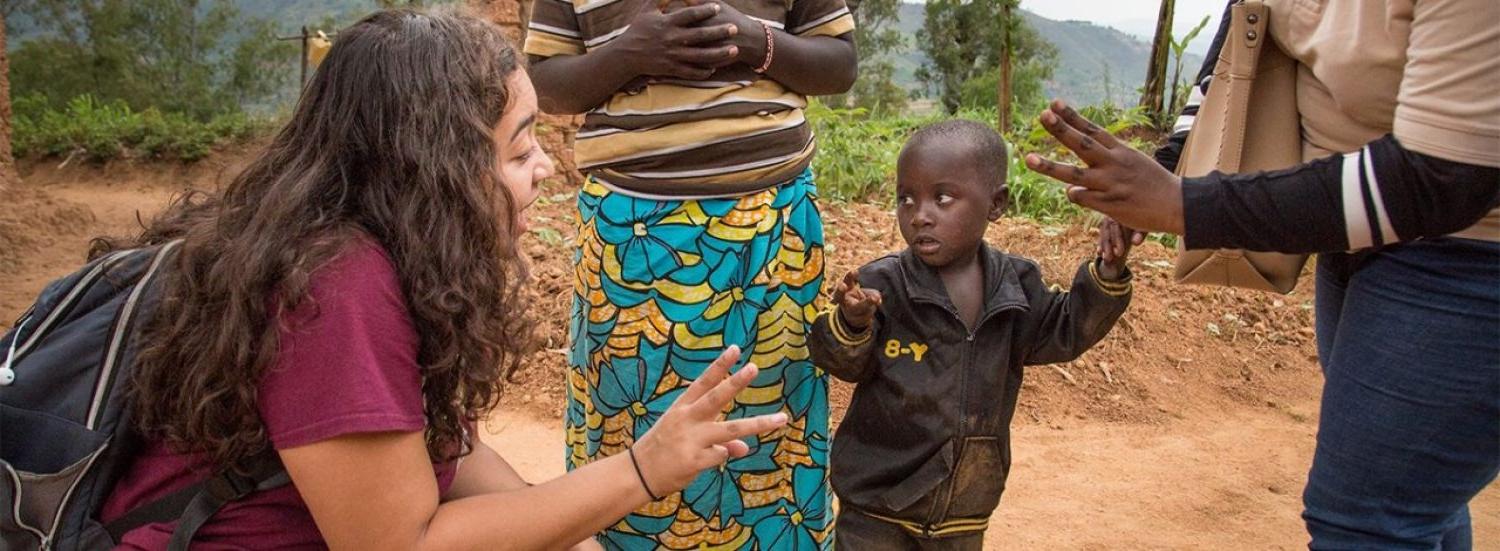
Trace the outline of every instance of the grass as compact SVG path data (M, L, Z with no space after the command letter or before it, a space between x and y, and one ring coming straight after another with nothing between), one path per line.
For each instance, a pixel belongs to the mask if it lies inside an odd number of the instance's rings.
M17 156L67 157L99 162L122 158L192 161L206 157L216 146L243 141L270 131L271 122L231 113L205 121L152 109L135 111L121 101L108 102L86 95L75 98L62 110L47 108L40 98L19 97L14 104L14 149ZM941 113L914 115L875 116L863 109L832 108L814 100L806 113L818 136L819 152L813 161L822 197L838 201L872 202L888 206L893 204L897 154L909 136L922 126L952 118L970 119L992 124L997 118L993 110L968 110L951 116ZM1010 154L1007 178L1011 197L1011 214L1051 224L1073 222L1088 214L1067 200L1062 184L1026 169L1022 156L1034 152L1058 160L1077 161L1031 119L1023 119L1005 136ZM1081 107L1081 113L1115 133L1146 126L1149 121L1138 111L1103 105ZM1144 150L1154 145L1137 139L1131 145ZM556 131L548 126L540 132Z
M992 124L997 118L993 110L964 111L952 116L942 114L877 117L861 109L838 109L814 101L806 111L817 135L819 151L814 161L821 196L835 200L873 202L889 206L893 203L897 154L911 133L928 124L951 118L971 119ZM1068 202L1062 184L1027 169L1022 160L1025 154L1034 152L1058 160L1076 162L1072 155L1032 120L1021 120L1016 129L1005 135L1010 155L1007 178L1011 196L1011 215L1029 218L1046 223L1065 223L1086 216L1085 210ZM1114 133L1149 124L1139 110L1090 105L1080 111ZM1150 142L1134 139L1131 146L1145 150L1155 145Z
M81 158L95 162L124 158L194 161L205 157L218 145L243 141L266 132L271 123L239 114L221 115L207 121L200 121L182 114L161 112L155 109L135 111L121 101L107 102L85 95L74 98L63 110L47 108L40 98L19 97L14 104L14 152L19 158L27 156Z

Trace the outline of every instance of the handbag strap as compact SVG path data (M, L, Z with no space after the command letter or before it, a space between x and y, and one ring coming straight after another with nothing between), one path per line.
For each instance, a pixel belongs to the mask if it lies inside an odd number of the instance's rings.
M1229 36L1220 59L1228 62L1223 80L1230 88L1227 95L1226 118L1223 128L1226 135L1220 142L1219 170L1226 172L1235 172L1239 170L1244 151L1250 99L1264 43L1269 40L1268 29L1269 10L1262 0L1241 0L1232 6Z

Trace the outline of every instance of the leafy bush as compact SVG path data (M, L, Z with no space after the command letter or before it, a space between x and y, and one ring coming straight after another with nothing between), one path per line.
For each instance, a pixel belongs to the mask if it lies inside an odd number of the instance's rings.
M64 110L46 108L46 99L36 96L20 97L14 103L14 148L16 156L81 157L96 162L119 158L140 158L191 161L204 158L216 145L243 141L268 130L268 123L239 114L220 115L203 123L180 113L164 113L153 108L138 112L131 110L122 100L102 101L90 95L82 95L70 100Z
M822 197L846 201L870 201L889 206L893 204L896 162L901 148L912 133L923 126L950 118L941 114L918 116L871 117L864 109L837 109L815 102L806 110L817 134L819 151L813 162ZM1051 222L1065 221L1081 215L1083 211L1067 201L1062 185L1027 169L1022 162L1023 154L1041 149L1017 143L1014 135L1007 137L1010 158L1008 176L1011 198L1011 214ZM955 117L993 124L997 118L994 109L961 110Z

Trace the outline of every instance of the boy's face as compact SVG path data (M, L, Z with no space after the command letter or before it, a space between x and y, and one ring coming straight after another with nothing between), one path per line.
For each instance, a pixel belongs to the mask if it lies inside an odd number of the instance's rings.
M898 161L897 190L897 215L901 234L912 251L926 264L934 268L942 268L956 261L976 254L988 223L998 219L1006 208L1007 194L1004 187L986 180L978 169L969 145L942 139L930 139L920 143L909 144L902 152Z

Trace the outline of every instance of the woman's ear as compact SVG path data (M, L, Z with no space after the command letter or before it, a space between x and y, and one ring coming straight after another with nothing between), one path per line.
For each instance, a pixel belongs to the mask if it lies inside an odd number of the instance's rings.
M988 218L991 222L996 221L1003 216L1009 205L1009 200L1008 185L1002 184L995 188L991 198L991 206L988 213Z

